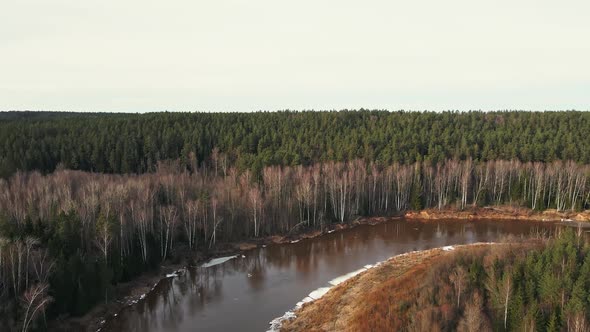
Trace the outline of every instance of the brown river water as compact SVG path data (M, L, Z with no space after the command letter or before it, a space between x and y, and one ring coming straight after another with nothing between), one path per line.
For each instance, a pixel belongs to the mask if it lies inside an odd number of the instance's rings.
M549 231L558 226L554 224L528 221L428 221L392 220L375 226L365 225L290 244L273 245L253 250L216 266L188 268L186 272L176 277L163 279L145 298L121 311L117 316L107 317L101 331L123 331L152 332L175 331L267 331L270 320L282 315L315 289L326 286L331 279L402 253L450 245L497 241L509 234L517 236L526 235L543 230Z

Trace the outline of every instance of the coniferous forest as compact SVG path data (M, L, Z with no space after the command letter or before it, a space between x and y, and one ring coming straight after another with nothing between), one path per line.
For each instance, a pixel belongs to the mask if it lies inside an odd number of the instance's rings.
M0 114L0 330L44 329L46 319L83 314L96 304L111 298L113 287L189 252L212 252L219 243L323 229L334 223L348 223L361 216L397 215L405 211L432 208L508 205L538 210L579 211L590 207L590 113L578 112L395 112L362 110L333 112L185 113L104 114L11 112Z
M590 162L590 145L585 140L590 134L590 114L583 112L471 112L467 113L401 112L373 111L321 112L196 113L108 114L9 112L0 115L0 176L6 177L18 170L50 172L61 164L68 169L110 173L142 173L154 171L159 160L180 159L187 167L194 158L198 164L211 160L215 149L226 154L232 164L241 170L250 169L259 175L261 167L273 165L292 166L313 164L317 162L363 160L382 164L425 162L437 163L449 159L485 161L494 160L509 160L550 162L556 160L570 160L586 164Z

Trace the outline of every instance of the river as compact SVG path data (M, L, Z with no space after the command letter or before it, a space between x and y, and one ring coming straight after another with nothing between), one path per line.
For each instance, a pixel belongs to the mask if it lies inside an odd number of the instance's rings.
M108 317L101 331L126 331L149 332L180 331L266 331L272 319L282 315L312 291L320 287L326 286L331 279L398 254L448 245L498 241L506 235L525 236L535 232L552 230L556 224L527 221L430 221L392 220L375 226L365 225L290 244L273 245L253 250L216 266L189 268L184 274L163 280L143 299L131 306L127 307L116 316Z

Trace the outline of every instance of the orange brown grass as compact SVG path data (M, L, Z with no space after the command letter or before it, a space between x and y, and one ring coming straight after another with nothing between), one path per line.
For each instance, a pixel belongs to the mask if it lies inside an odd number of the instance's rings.
M410 325L416 330L440 330L436 324L432 324L427 327L418 325L422 321L433 321L435 317L442 318L454 316L452 307L445 299L436 307L424 308L423 312L416 313L421 317L409 317L407 308L432 290L427 284L436 278L435 274L439 266L449 266L459 255L490 250L495 251L509 249L504 245L475 244L458 246L452 251L445 251L441 249L432 249L394 257L382 264L356 276L331 289L328 293L316 301L306 304L296 312L296 318L283 324L282 331L394 331L407 330ZM450 289L442 293L450 293Z

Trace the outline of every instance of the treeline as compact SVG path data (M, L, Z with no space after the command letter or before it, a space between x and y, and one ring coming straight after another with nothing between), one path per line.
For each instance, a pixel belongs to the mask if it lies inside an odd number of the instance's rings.
M309 165L329 161L344 162L359 159L384 165L420 162L438 163L450 159L485 161L494 160L510 160L550 162L557 160L571 160L583 163L590 163L590 113L584 112L467 112L394 112L361 110L357 111L323 112L193 113L114 114L41 113L3 113L0 117L0 177L7 177L18 170L25 171L36 170L46 173L53 171L60 163L67 169L112 173L142 173L154 171L159 160L180 159L187 166L193 157L199 164L210 159L215 147L227 154L229 163L241 170L249 169L258 175L264 166L278 165L283 166Z
M0 121L15 120L37 121L40 120L50 120L62 118L83 117L91 117L105 115L108 113L70 112L64 112L42 111L5 111L0 113Z
M249 170L242 172L226 165L224 154L219 154L207 165L194 163L188 168L181 162L160 162L156 172L139 175L115 175L62 170L46 175L36 172L18 173L7 180L0 180L0 301L4 326L12 326L45 311L48 318L67 313L81 315L98 302L107 300L114 285L160 265L163 260L191 251L207 251L218 243L278 234L290 234L308 229L322 229L332 222L348 222L362 215L391 215L410 209L453 206L512 204L537 209L580 210L590 208L590 167L573 162L527 163L516 161L498 161L480 162L451 160L433 165L429 163L383 166L358 160L345 163L330 162L308 166L284 167L275 166L263 168L259 179ZM22 295L39 291L29 306L43 305L35 312L23 306Z
M575 231L571 228L561 232L545 246L523 250L521 245L472 250L439 261L432 266L432 270L409 295L414 297L392 302L387 300L387 295L383 294L383 299L375 299L366 307L364 314L357 317L358 323L370 330L384 330L385 325L395 330L420 331L569 331L582 332L590 330L590 248L586 243L583 229Z

